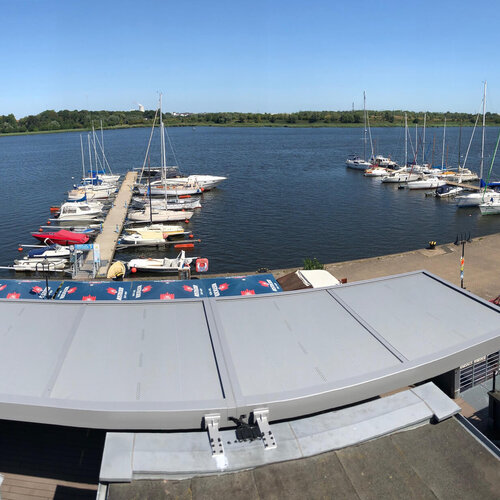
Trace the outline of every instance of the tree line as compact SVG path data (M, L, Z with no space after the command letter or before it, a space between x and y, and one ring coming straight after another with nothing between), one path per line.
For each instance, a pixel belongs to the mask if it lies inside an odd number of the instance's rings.
M362 109L350 111L301 111L293 113L252 113L230 112L176 114L164 113L163 118L167 126L317 126L361 126L364 122ZM64 110L60 111L48 110L36 115L31 115L18 119L12 114L0 116L0 134L88 129L94 125L99 128L102 121L103 128L118 128L140 126L150 126L155 114L155 110L137 111L110 111ZM448 125L459 125L470 126L475 123L477 115L465 113L447 113L426 112L426 126L441 126L445 118ZM366 111L371 126L404 126L404 110L380 111ZM424 125L424 112L415 112L407 111L408 123ZM500 114L486 112L486 124L491 125L500 125Z

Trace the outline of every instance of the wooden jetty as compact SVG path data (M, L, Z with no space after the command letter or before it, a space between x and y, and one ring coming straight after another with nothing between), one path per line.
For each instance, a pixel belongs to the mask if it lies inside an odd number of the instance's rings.
M461 187L465 190L478 191L485 188L482 188L477 185L471 185L471 184L455 182L446 180L446 184L447 184L451 186Z
M134 186L137 176L137 172L130 172L127 173L125 178L115 199L112 207L109 211L105 220L102 225L102 231L93 243L99 245L100 257L100 266L97 273L96 278L105 278L109 267L112 262L116 248L118 239L121 233L132 196ZM81 269L75 279L87 279L93 268L94 252L90 251Z

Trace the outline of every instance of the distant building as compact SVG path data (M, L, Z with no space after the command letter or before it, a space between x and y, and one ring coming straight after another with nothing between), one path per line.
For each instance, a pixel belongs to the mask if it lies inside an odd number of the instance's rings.
M138 103L138 107L140 112L144 113L145 111L145 110L143 105Z
M186 117L191 115L191 113L189 113L183 112L185 113L172 112L172 116L179 117Z

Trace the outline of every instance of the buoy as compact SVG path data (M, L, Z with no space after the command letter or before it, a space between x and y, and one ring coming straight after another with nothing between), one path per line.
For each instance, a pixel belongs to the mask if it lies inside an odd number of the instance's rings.
M132 273L136 273L137 271L138 270L134 267L132 267L131 270Z
M185 243L183 244L178 244L174 245L174 248L178 249L181 248L194 248L194 244L192 243Z
M58 207L50 207L50 212L57 212L61 209Z
M189 219L185 219L187 220L183 221L187 224L189 223Z
M47 224L50 225L51 223L50 219L49 221L48 219Z
M199 189L202 191L200 192L204 192L205 189L203 188Z
M21 252L23 251L23 247L18 247L18 251Z
M194 238L193 234L191 234L190 233L189 238Z
M40 226L39 231L39 232L43 232L43 230Z

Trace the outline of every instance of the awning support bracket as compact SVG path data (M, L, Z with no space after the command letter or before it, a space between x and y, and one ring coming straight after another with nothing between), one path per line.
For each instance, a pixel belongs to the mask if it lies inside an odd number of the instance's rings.
M276 440L275 439L268 420L269 410L267 409L257 409L253 411L253 418L255 423L258 426L265 449L268 450L277 448Z
M212 456L217 456L224 455L224 448L222 438L219 429L220 418L221 418L219 414L208 414L204 416L205 427L208 431L209 439L210 447L211 445Z

